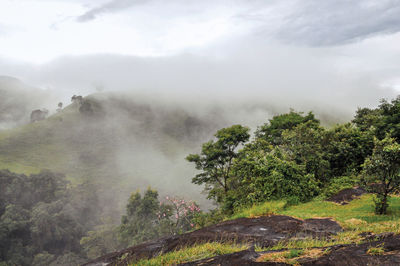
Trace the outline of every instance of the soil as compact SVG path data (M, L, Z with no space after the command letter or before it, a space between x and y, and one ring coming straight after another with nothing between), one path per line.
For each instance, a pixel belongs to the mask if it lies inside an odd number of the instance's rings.
M350 188L342 190L336 194L327 199L327 201L330 201L343 205L347 204L354 199L355 199L364 194L368 192L364 189L359 187L354 187L356 188Z
M279 241L295 238L299 239L307 237L321 238L320 237L328 238L332 235L343 230L338 223L329 219L312 219L302 220L287 216L279 215L272 215L255 218L241 218L224 222L188 233L180 235L162 238L157 240L148 242L117 252L111 253L84 264L89 266L106 265L125 265L129 262L144 258L149 258L178 249L196 244L215 241L220 242L226 242L247 243L250 245L257 245L261 247L267 247L272 246ZM278 264L269 264L273 266Z

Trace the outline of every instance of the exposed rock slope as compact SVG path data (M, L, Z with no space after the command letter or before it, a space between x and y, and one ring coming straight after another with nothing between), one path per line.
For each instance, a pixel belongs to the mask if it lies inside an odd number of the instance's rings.
M143 258L150 258L162 253L167 253L186 246L190 246L195 244L214 241L221 242L228 242L232 241L267 247L274 245L279 241L295 238L314 237L327 237L343 230L336 222L329 219L312 219L302 220L287 216L276 215L253 218L241 218L234 220L227 221L192 232L186 234L164 238L135 246L122 251L108 254L84 265L125 265L130 262Z

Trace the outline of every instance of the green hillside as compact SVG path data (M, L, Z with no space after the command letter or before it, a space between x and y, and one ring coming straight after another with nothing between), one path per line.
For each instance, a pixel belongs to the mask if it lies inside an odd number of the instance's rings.
M152 186L165 195L179 195L205 202L198 188L190 183L188 179L195 171L182 159L203 141L210 136L217 126L224 119L216 114L211 121L207 116L201 116L181 108L134 100L130 97L117 96L110 94L96 94L84 98L84 101L90 104L90 110L83 113L78 102L73 103L44 120L27 124L13 129L0 131L0 169L7 169L13 172L26 174L37 173L43 169L65 174L68 180L75 184L87 182L97 185L101 200L106 202L115 201L121 209L130 192ZM180 185L178 186L170 180L174 180Z

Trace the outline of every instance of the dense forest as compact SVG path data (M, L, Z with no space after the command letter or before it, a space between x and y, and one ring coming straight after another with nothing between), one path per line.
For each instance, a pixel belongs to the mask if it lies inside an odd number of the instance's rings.
M117 224L109 217L105 216L94 185L90 183L72 184L64 175L44 170L38 174L24 175L4 170L0 171L0 265L75 265L112 251L163 236L178 234L218 222L235 212L269 200L284 199L287 205L295 205L318 197L325 198L344 188L363 186L375 193L376 214L386 214L390 208L388 198L399 189L400 149L400 97L390 101L382 100L377 109L359 108L351 122L330 127L324 127L312 112L306 113L293 111L274 116L258 128L252 137L248 127L235 125L218 130L210 141L203 144L198 154L190 154L185 158L197 169L197 173L192 179L192 183L203 186L208 198L216 204L216 209L202 211L196 202L175 196L160 197L158 192L150 187L146 190L133 192L126 203L125 213Z

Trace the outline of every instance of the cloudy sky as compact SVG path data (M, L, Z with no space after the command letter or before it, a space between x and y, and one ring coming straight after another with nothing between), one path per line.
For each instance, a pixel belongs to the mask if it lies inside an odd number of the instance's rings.
M400 0L181 0L0 0L0 75L10 75L36 86L68 94L77 93L87 94L99 89L110 90L149 91L180 95L211 95L222 98L228 94L235 98L255 99L266 98L307 103L315 101L353 109L358 106L376 103L380 97L391 97L400 91Z

